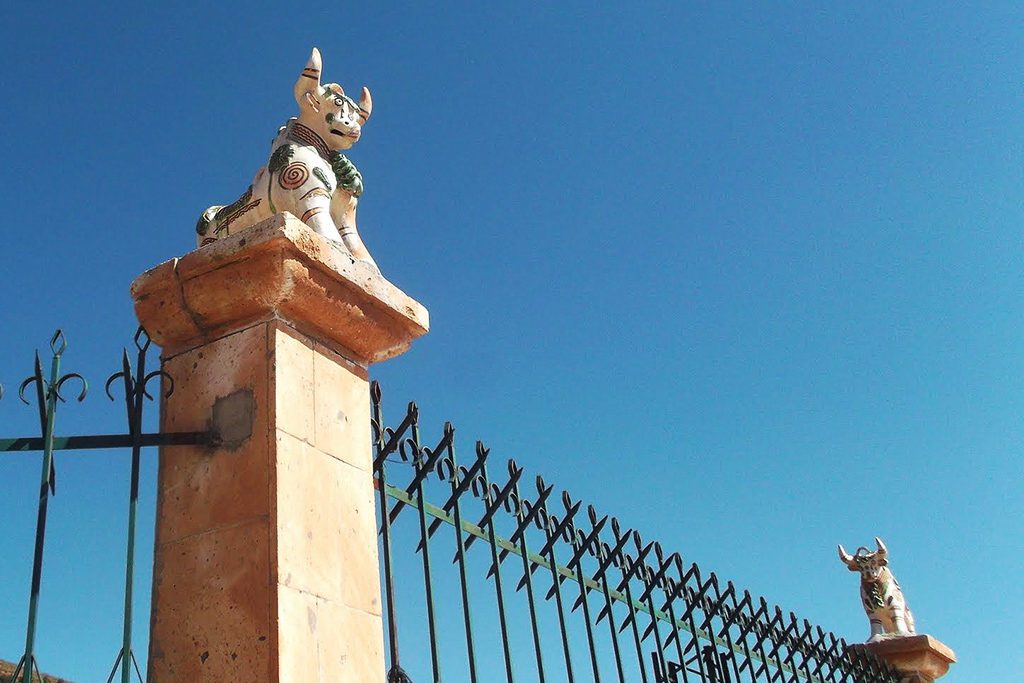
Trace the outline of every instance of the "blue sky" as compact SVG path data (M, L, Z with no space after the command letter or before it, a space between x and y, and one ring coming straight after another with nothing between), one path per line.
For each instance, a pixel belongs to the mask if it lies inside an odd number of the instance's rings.
M832 8L817 4L583 4L483 6L315 5L304 7L148 3L0 9L6 151L0 193L8 244L0 263L4 341L0 355L0 436L31 434L38 424L11 393L58 325L72 340L65 366L90 378L94 393L84 404L61 406L58 432L118 432L121 412L100 394L135 328L127 287L137 273L192 248L194 220L207 205L234 200L266 157L269 140L294 109L291 87L313 44L323 50L325 78L374 91L374 115L350 156L365 176L359 228L385 275L429 308L434 329L405 356L374 369L394 407L417 398L427 421L453 420L468 445L475 438L721 575L854 641L867 637L854 577L837 562L835 543L854 548L882 535L921 629L951 645L962 659L945 681L1011 680L1017 673L1021 585L1022 365L1022 8L1010 3L967 8L948 3ZM51 507L38 652L44 669L82 682L105 677L119 645L126 465L124 453L59 456L60 489ZM22 648L38 471L37 456L5 455L0 462L5 560L0 570L0 658L17 659ZM145 468L141 549L151 549L154 453Z

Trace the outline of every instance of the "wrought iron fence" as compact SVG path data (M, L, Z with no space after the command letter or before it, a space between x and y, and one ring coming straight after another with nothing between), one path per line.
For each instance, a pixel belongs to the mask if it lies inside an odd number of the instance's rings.
M489 469L489 450L478 441L470 465L457 463L454 427L447 423L433 447L421 441L418 408L410 403L398 426L388 428L383 419L380 386L373 382L371 391L375 481L378 497L389 683L412 682L400 659L399 639L410 631L399 629L399 613L424 622L427 639L404 651L417 680L442 681L442 668L472 682L582 680L655 683L703 682L894 683L900 679L894 671L864 651L849 649L843 640L690 563L607 516L536 477L529 485L523 468L510 459L498 474ZM56 417L72 383L78 383L77 401L85 400L89 385L79 373L60 373L67 342L59 329L51 340L49 374L37 352L32 373L15 392L24 403L36 403L41 435L0 439L0 452L41 452L41 472L24 653L8 683L29 683L38 670L35 642L49 498L56 492L55 452L65 450L131 448L122 643L107 681L142 679L132 648L132 613L140 455L143 447L217 443L212 432L143 433L143 414L151 380L160 380L166 396L173 390L173 380L161 370L147 370L150 339L140 327L134 338L134 354L123 351L119 370L108 377L104 389L112 401L114 386L122 387L127 433L56 436ZM415 568L392 548L407 546L419 555ZM396 575L396 559L401 559L402 573ZM409 571L420 574L416 588Z
M374 467L381 523L380 530L389 683L441 681L443 664L457 681L642 681L643 683L840 682L895 683L901 679L893 669L843 640L671 553L537 477L531 485L523 469L511 459L499 474L489 469L489 451L480 441L469 465L457 464L454 428L446 423L435 446L421 442L419 411L413 402L397 426L387 427L382 414L380 385L372 384ZM404 616L426 621L427 642L418 639L413 650L421 670L404 669L400 658L399 636L409 637L409 629L399 629L399 602ZM399 543L419 553L418 568L396 576ZM423 589L403 595L416 569Z
M165 398L173 391L173 379L162 370L147 371L147 356L152 343L141 326L134 335L135 357L134 367L128 349L123 350L119 370L109 376L104 386L108 399L116 401L113 390L118 385L122 388L127 426L127 433L66 436L56 436L56 419L59 405L67 401L65 386L77 381L80 390L74 398L81 403L90 391L86 379L78 373L61 374L62 360L68 345L63 332L58 329L50 340L50 365L48 375L44 374L42 360L36 352L33 373L19 384L17 395L25 404L31 404L28 392L35 401L40 423L40 435L0 439L0 452L42 452L41 472L24 651L8 683L31 683L34 676L42 680L35 652L36 632L49 501L56 492L56 467L54 452L65 450L131 448L131 474L128 498L123 631L122 643L107 681L111 683L120 669L122 683L129 683L133 669L139 681L143 679L132 648L132 622L136 528L141 448L155 446L211 444L216 440L211 432L143 433L143 416L146 399L153 401L148 384L154 379L162 381ZM0 384L0 399L4 389Z

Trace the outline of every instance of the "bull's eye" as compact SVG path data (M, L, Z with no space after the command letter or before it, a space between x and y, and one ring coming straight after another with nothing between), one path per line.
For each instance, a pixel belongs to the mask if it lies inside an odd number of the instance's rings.
M340 98L335 98L334 102L335 102L336 105L340 107L344 105L344 101Z

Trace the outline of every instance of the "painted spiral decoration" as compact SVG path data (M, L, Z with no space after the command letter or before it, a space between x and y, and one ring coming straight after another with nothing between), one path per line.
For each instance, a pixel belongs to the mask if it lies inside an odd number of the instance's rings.
M302 186L309 179L309 171L306 165L301 162L292 162L281 171L278 180L280 187L286 190L293 190Z

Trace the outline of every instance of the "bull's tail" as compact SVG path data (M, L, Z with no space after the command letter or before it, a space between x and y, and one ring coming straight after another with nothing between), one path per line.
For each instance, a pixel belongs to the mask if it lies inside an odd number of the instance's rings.
M261 199L252 200L253 189L251 185L241 197L231 204L226 206L216 205L210 207L203 212L196 224L197 240L197 246L201 247L224 237L230 234L230 225L243 215L259 206Z
M216 214L225 207L221 205L216 205L208 208L203 212L196 223L197 243L197 247L201 247L212 242L216 241L215 230L212 235L210 229L216 220Z

